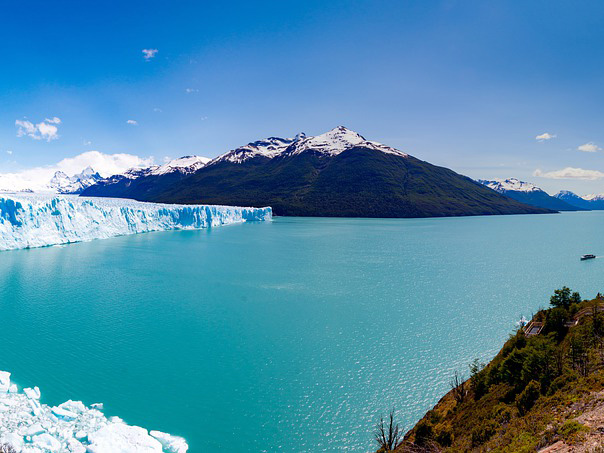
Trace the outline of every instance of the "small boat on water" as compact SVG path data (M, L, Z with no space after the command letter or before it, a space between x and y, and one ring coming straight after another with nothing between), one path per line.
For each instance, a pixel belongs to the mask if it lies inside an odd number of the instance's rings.
M596 256L592 254L586 254L581 256L581 260L585 260L594 259L596 258Z

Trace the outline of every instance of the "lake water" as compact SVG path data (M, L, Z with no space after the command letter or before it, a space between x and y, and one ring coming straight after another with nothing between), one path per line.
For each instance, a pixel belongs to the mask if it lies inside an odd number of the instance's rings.
M54 404L70 399L105 403L105 414L122 416L126 422L187 437L192 453L209 451L266 452L369 451L375 448L371 433L377 418L394 406L400 421L407 429L448 390L448 379L455 369L464 370L474 357L487 359L496 353L518 319L546 305L553 290L565 284L591 298L604 289L604 260L578 261L582 253L604 254L604 211L547 215L422 219L336 219L276 218L273 222L227 226L210 230L151 233L56 247L0 253L0 368L9 370L20 385L40 385L44 402Z

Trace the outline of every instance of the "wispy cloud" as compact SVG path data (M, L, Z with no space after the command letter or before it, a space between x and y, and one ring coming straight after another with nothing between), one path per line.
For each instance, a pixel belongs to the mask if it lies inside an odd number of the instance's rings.
M6 150L6 154L11 155L13 154L13 151L11 150Z
M198 89L194 88L187 88L186 87L185 92L191 94L189 93L194 93L199 91Z
M545 141L550 140L557 137L557 135L555 134L551 134L547 132L545 132L535 137L535 140L540 141Z
M162 109L157 107L155 108L153 108L153 112L161 113L162 111Z
M61 122L60 118L56 117L51 118L47 118L39 123L35 124L27 120L16 120L14 124L18 127L17 133L17 137L22 137L27 136L37 140L45 140L48 142L59 138L58 131L58 126Z
M592 142L588 142L577 147L577 150L584 152L596 152L602 150L602 148L601 148L594 143Z
M137 124L138 126L138 122L135 120L130 119L126 121L127 124L136 126Z
M158 49L142 49L143 57L146 61L150 61L151 59L155 57L158 52Z
M533 174L534 176L539 177L551 179L567 179L590 180L595 180L599 179L604 178L604 172L593 170L582 169L582 168L567 167L563 169L547 172L543 172L539 169L536 169Z

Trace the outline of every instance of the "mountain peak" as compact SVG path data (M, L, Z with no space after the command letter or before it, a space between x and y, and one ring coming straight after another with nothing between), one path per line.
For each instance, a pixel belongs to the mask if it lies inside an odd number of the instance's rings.
M541 189L534 185L534 184L522 181L516 178L509 178L507 179L479 180L478 182L498 192L503 193L507 191L530 192L541 191Z
M155 175L159 175L178 171L182 173L191 173L198 170L207 164L210 160L209 158L193 155L188 155L168 161L162 165L152 168L149 173Z
M309 150L330 156L335 156L349 149L357 147L361 147L379 151L390 154L396 154L402 157L407 157L407 154L395 149L380 143L366 140L363 136L356 132L343 126L339 126L325 133L315 136L306 138L296 143L288 150L288 154L294 155L302 153Z

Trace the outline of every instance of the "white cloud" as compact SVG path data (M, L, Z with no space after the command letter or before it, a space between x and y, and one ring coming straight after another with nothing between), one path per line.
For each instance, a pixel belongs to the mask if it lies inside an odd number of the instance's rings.
M84 140L83 143L84 146L88 146L92 144L92 141L88 140Z
M98 151L90 151L68 158L66 158L53 165L32 168L17 172L0 174L0 189L7 190L16 190L31 189L35 191L43 191L50 180L56 171L61 171L70 176L79 173L84 169L89 166L102 175L100 176L106 177L123 172L130 168L137 168L149 166L153 164L153 158L143 158L135 155L122 153L112 154L105 154Z
M138 122L136 120L128 119L126 123L130 125L138 125Z
M17 137L22 137L27 136L37 140L45 140L48 142L59 138L58 131L58 125L61 124L61 120L57 117L50 118L52 119L47 118L39 123L35 124L27 120L16 120L15 124L18 128L17 133Z
M194 93L199 91L198 89L194 88L187 88L186 87L185 92L191 94L189 93Z
M568 179L591 180L595 180L599 179L604 178L604 173L596 170L588 170L579 168L569 167L564 168L564 169L547 172L543 172L539 169L536 169L533 174L534 176L539 177L551 179Z
M538 135L534 138L538 141L545 141L550 140L557 137L557 135L555 134L551 134L547 132L544 133L539 135Z
M602 148L601 148L594 143L592 142L588 142L577 147L577 150L585 152L596 152L602 150Z
M143 49L142 52L143 54L143 58L147 61L148 61L155 57L158 52L158 49Z
M6 154L11 155L13 154L13 151L11 150L6 150Z
M156 108L153 109L153 112L156 112L161 113L162 111L162 109L156 107Z

